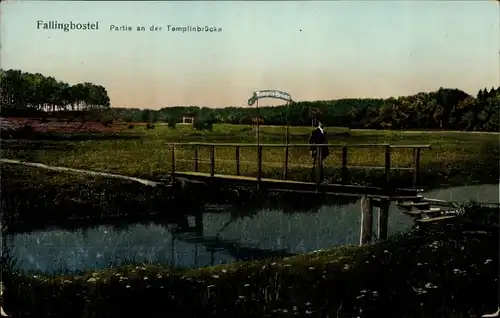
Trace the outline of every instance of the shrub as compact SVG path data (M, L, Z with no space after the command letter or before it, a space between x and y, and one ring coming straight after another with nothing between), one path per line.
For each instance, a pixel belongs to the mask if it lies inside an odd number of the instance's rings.
M155 127L155 125L151 123L147 123L146 128L146 129L150 130L148 129L154 129Z
M208 119L204 120L195 120L194 125L193 125L196 130L203 130L212 131L213 129L214 120Z
M170 118L168 118L168 127L171 128L175 129L176 127L176 119L172 117Z
M101 124L105 126L106 127L110 127L113 123L113 119L109 118L103 118L99 120Z

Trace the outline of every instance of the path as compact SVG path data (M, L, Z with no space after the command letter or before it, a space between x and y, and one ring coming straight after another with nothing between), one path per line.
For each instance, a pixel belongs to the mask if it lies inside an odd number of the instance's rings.
M0 162L4 163L21 165L40 168L55 171L72 172L104 177L113 178L131 181L138 182L144 185L149 186L155 187L164 183L149 180L132 177L116 174L101 172L92 171L88 170L78 169L64 167L50 166L41 163L23 162L18 160L6 159L0 159Z

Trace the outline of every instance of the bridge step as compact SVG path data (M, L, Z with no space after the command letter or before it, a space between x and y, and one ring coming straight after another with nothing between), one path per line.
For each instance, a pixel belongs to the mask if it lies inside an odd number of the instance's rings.
M414 208L414 207L417 208L422 209L428 207L426 208L430 208L431 204L432 203L426 202L422 202L406 201L402 201L404 202L399 202L398 201L397 206L401 208L410 210Z
M424 201L429 203L433 205L440 206L450 206L452 205L451 202L448 201L435 199L425 198Z
M419 209L415 209L408 211L404 211L403 213L410 215L417 215L426 214L437 213L444 212L439 208L431 207L428 209L423 210Z
M446 212L441 209L442 208L433 207L428 208L430 209L420 210L422 212L420 213L427 214L439 213Z
M446 220L456 218L456 216L454 215L448 215L450 216L446 216L432 217L433 218L429 217L425 218L417 219L416 222L423 223L431 223Z

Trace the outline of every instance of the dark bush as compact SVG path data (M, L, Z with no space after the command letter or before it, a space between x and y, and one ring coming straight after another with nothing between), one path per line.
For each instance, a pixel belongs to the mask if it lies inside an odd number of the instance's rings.
M195 120L194 125L193 125L196 130L203 130L212 131L213 129L214 120L208 119L206 120Z
M113 119L109 118L103 118L99 120L101 124L105 126L106 127L110 127L113 123Z
M171 117L169 118L168 119L168 127L170 128L174 128L174 129L176 128L176 124L177 122L175 118Z

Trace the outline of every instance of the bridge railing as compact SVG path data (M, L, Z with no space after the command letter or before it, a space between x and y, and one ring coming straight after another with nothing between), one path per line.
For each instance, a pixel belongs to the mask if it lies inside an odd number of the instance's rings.
M191 172L200 172L200 164L209 164L209 172L212 177L216 174L216 162L225 165L235 165L235 175L241 176L241 166L246 164L256 165L256 179L260 181L263 177L263 165L283 168L281 179L288 180L290 167L313 168L315 176L315 182L319 185L321 181L321 171L326 167L341 168L341 182L346 184L350 169L383 169L385 182L389 185L391 178L391 170L404 170L413 172L412 183L415 188L419 181L419 176L421 152L424 149L430 149L431 145L402 145L380 144L263 144L238 143L168 143L171 154L171 171L173 179L175 171L180 171L177 167L178 162L189 162L193 164ZM371 166L348 165L349 149L365 149L364 156L370 156L374 154L372 150L383 151L383 165ZM405 167L393 167L391 158L395 149L401 149L412 150L412 162ZM290 162L291 150L301 150L303 156L312 147L316 147L317 160L310 159L309 164ZM340 164L333 165L324 163L320 158L321 152L326 146L330 152L336 151L340 160ZM256 157L251 160L241 160L243 149L252 148L256 149ZM275 149L274 155L271 161L265 160L263 154L265 149ZM177 154L182 149L186 155L186 148L191 148L191 158L182 157ZM233 149L229 152L225 151L223 155L217 157L217 148ZM209 149L208 160L203 157L202 150ZM281 155L275 151L279 149L283 149Z

